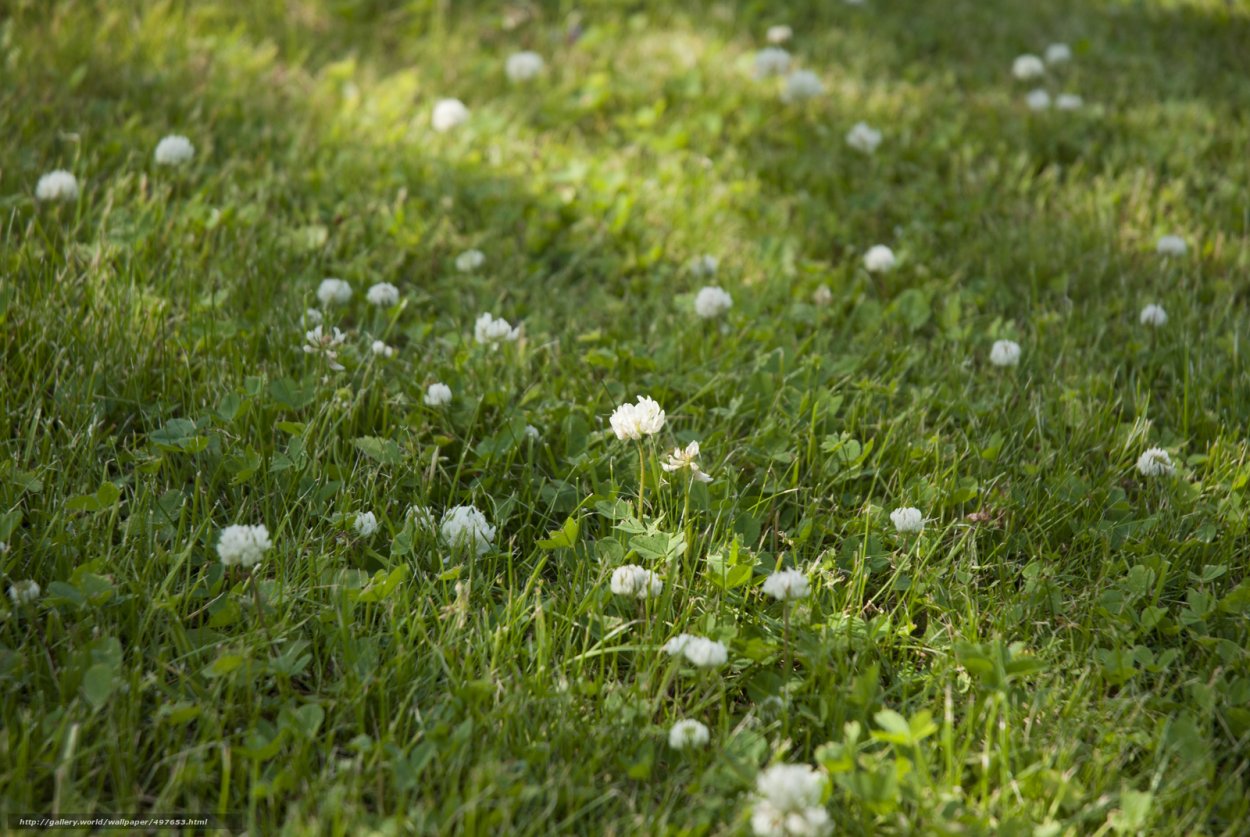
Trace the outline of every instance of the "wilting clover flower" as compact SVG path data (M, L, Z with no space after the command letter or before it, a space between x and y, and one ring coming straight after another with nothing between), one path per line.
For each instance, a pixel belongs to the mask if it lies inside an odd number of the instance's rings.
M460 505L444 511L440 525L440 534L444 543L453 548L461 547L473 550L479 556L490 550L496 534L496 528L489 523L484 514L473 505Z
M698 636L683 633L669 640L662 649L671 656L684 656L687 661L697 667L704 668L717 667L726 664L728 657L728 652L723 643Z
M40 177L36 187L36 198L41 201L73 201L77 199L79 194L78 182L73 174L64 170L55 170Z
M663 582L656 574L639 566L631 564L618 567L611 576L610 586L612 593L626 597L643 599L660 595L663 588Z
M668 740L671 748L678 750L705 746L709 740L709 729L699 720L686 719L677 722L671 727Z
M770 43L777 44L786 42L792 37L793 31L791 27L787 25L775 25L768 28L766 35L766 40Z
M752 831L761 837L817 837L830 834L833 827L827 812L821 804L826 784L826 778L809 765L783 764L772 765L757 776L755 801L751 817Z
M1164 235L1158 239L1156 247L1157 253L1167 256L1175 255L1179 256L1187 254L1187 245L1184 239L1175 235Z
M506 75L512 82L521 82L531 80L540 74L544 68L544 61L541 55L532 51L522 51L509 56L505 64Z
M441 383L433 383L428 386L425 394L423 400L426 405L434 407L446 405L452 401L452 391L448 385Z
M1140 323L1147 326L1158 327L1165 325L1168 320L1168 316L1165 310L1162 306L1155 304L1148 304L1142 310L1140 314Z
M864 266L870 273L881 273L890 271L896 266L897 260L894 253L889 247L882 245L875 245L868 250L863 259Z
M767 578L763 585L763 592L768 595L778 600L792 600L806 597L810 591L810 585L803 573L793 568L772 573Z
M400 295L399 289L395 285L385 282L381 282L370 287L367 292L366 298L369 303L378 307L390 307L394 305L399 301Z
M317 297L324 307L334 304L345 304L350 301L353 292L350 284L342 279L331 277L322 280L317 291Z
M898 533L909 534L919 533L923 530L925 521L923 514L919 509L912 507L904 507L893 510L889 516Z
M754 71L756 78L764 78L777 75L783 75L788 71L790 64L790 55L785 49L778 47L768 47L758 51L755 56L754 63Z
M822 284L812 293L812 303L818 306L827 306L832 304L834 298L833 293L829 286Z
M848 146L857 151L867 154L873 154L882 141L882 135L880 131L861 121L852 126L846 135L845 139Z
M495 318L489 313L482 313L475 322L474 336L477 343L494 346L504 342L513 342L517 340L520 334L520 327L512 327L504 318Z
M1084 103L1080 95L1069 93L1062 93L1057 96L1055 100L1055 106L1058 110L1067 111L1071 111L1078 110L1083 107Z
M154 155L155 161L158 165L167 166L177 166L189 162L194 156L194 147L187 137L179 135L169 135L160 140L156 147Z
M459 99L451 98L438 100L433 110L431 123L434 130L441 133L449 131L465 123L469 118L469 110Z
M316 354L324 356L330 368L336 371L341 371L345 368L337 362L337 348L343 343L345 338L343 334L337 327L333 327L332 331L324 331L322 325L318 325L305 334L306 343L303 347L303 351L308 354Z
M661 468L667 472L674 472L684 469L690 469L692 478L700 482L708 483L712 481L712 477L704 472L696 461L700 448L699 442L693 440L685 449L679 448L674 449L665 462L661 463Z
M471 272L481 267L485 262L485 256L480 250L474 249L470 249L458 255L455 260L455 265L458 270L462 272Z
M637 440L645 436L653 435L661 430L665 422L665 413L652 398L639 395L636 404L625 403L616 408L610 418L610 425L619 440Z
M814 72L806 70L796 70L787 77L782 93L782 100L788 102L797 102L814 98L824 93L824 86L820 79Z
M702 254L691 258L687 263L687 269L695 276L701 278L709 277L713 275L717 272L719 264L719 260L714 256L707 254Z
M254 526L244 525L232 525L222 530L217 548L222 564L228 567L237 565L246 569L255 566L271 546L267 528L263 524Z
M1047 48L1045 52L1045 63L1052 65L1065 63L1071 60L1072 54L1070 47L1064 43L1052 43Z
M381 340L374 340L370 348L373 355L381 357L392 357L396 350Z
M1021 347L1015 341L1007 340L998 340L992 346L989 358L992 365L999 367L1012 367L1018 365L1021 354Z
M39 596L41 592L41 588L39 584L33 580L21 580L13 582L8 591L8 595L14 603L20 605L35 601Z
M1012 74L1019 80L1031 80L1042 76L1045 72L1045 66L1042 60L1033 54L1022 54L1013 61Z
M1026 103L1029 108L1036 111L1049 109L1051 102L1050 94L1044 89L1039 88L1029 92L1026 96Z
M695 312L700 318L709 319L717 317L731 309L733 304L731 295L719 287L713 286L708 286L701 289L696 296L694 303Z
M1169 475L1175 471L1174 466L1167 451L1158 447L1152 447L1141 454L1136 463L1137 470L1144 476L1150 478Z
M362 512L357 515L354 521L353 527L360 536L367 538L374 534L379 527L376 517L373 512Z

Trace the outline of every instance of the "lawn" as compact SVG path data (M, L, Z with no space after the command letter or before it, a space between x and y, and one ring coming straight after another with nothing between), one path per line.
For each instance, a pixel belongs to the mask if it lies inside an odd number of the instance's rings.
M0 11L0 669L0 830L19 830L18 815L212 815L233 831L257 834L688 834L1240 835L1250 833L1250 20L1243 0L947 0L453 3L448 0L2 0Z

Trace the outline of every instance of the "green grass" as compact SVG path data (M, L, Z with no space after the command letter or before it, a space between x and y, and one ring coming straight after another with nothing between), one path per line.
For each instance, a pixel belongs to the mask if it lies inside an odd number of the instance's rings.
M1250 827L1249 441L1250 7L1218 0L796 2L786 15L764 3L483 4L315 0L280 3L9 0L0 4L0 537L2 586L33 578L44 591L32 604L0 603L0 814L71 812L238 812L249 833L747 833L756 773L774 760L814 764L829 774L826 807L840 834L1245 834ZM768 25L793 25L792 55L824 80L824 96L789 106L749 69ZM327 318L348 333L339 373L303 352L303 317L323 276L348 279L356 297ZM410 504L442 509L473 502L498 528L495 549L474 558L404 519ZM638 445L614 438L606 418L640 393L667 409L665 429L647 443L641 516ZM255 573L222 570L215 544L231 523L266 524L274 544ZM679 668L659 648L681 631L725 641L730 664L710 672ZM610 594L611 571L630 562L662 575L664 594L641 605ZM1013 58L1068 41L1075 59L1036 84L1011 78ZM803 569L813 590L786 615L759 588L777 566ZM524 326L521 340L494 351L473 344L473 321L485 310ZM666 450L698 439L708 486L659 470ZM79 201L37 203L35 181L57 167L79 177ZM167 133L187 134L198 151L186 169L157 168L151 152ZM1031 113L1023 100L1035 85L1084 96L1082 111ZM527 47L545 55L547 71L531 84L507 83L504 58ZM714 323L694 316L693 294L710 282L732 292L734 309ZM443 135L428 127L433 102L448 95L468 103L470 123ZM704 721L712 738L702 751L669 750L667 729L682 717ZM1175 476L1145 481L1134 462L1156 444L1171 452ZM860 119L885 134L871 158L847 149L842 137ZM910 504L929 518L919 538L898 537L887 515ZM869 276L861 255L880 242L900 255L896 271ZM989 345L1005 337L1023 346L1019 368L992 368ZM379 280L400 286L401 305L381 313L363 299ZM1164 260L1153 245L1166 232L1187 238L1189 255ZM721 259L715 280L694 277L686 262L704 252ZM1168 309L1167 326L1149 332L1137 315L1151 301ZM454 256L474 246L488 257L481 271L458 273ZM435 380L455 391L447 409L422 404ZM382 527L361 539L350 521L370 509ZM389 360L368 353L375 336L398 349Z

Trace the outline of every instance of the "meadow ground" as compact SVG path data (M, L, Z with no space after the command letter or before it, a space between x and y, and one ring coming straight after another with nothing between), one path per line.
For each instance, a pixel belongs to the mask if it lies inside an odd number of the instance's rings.
M0 21L0 578L0 812L76 813L237 813L248 833L925 834L1245 834L1250 832L1249 559L1250 7L1238 0L1130 0L625 3L3 0ZM776 24L790 25L789 64L817 76L755 78L756 54ZM195 153L180 165L158 165L154 149L167 134L186 135ZM535 78L510 81L504 62L523 49L545 59ZM434 103L453 96L469 108L464 122L435 130ZM609 416L641 394L656 399L667 419L644 414ZM669 457L694 440L710 483ZM846 140L861 120L881 133L875 152ZM1049 58L1034 79L1012 74L1021 53ZM251 547L234 525L265 525L270 548ZM1163 235L1180 236L1185 252L1159 253Z

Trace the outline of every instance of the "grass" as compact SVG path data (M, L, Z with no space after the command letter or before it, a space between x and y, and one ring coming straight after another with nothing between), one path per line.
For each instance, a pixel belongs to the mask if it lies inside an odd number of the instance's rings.
M249 833L747 833L756 773L775 760L816 765L828 776L825 805L839 834L1244 834L1250 826L1250 705L1246 279L1250 265L1250 9L1225 2L803 2L781 15L761 3L454 4L418 2L9 2L0 29L0 371L0 577L42 586L35 602L0 604L0 812L13 830L17 813L233 813ZM795 61L822 76L824 96L791 105L749 71L767 25L790 23ZM340 373L302 351L305 313L323 276L348 279L356 296L327 314L347 335ZM404 512L472 503L499 529L484 555L448 548ZM274 544L254 573L223 568L215 551L221 529L263 522ZM606 418L640 393L667 409L664 431L640 444L615 439ZM724 641L730 662L711 672L680 666L659 649L682 631ZM1034 84L1011 79L1011 60L1055 41L1072 43L1075 59ZM663 576L663 594L640 603L611 595L609 576L627 562ZM473 343L473 322L483 310L524 325L522 339L494 350ZM759 588L780 567L803 570L813 593L784 610ZM660 470L666 450L696 440L711 485ZM77 202L37 203L33 184L56 167L79 177ZM154 166L151 151L170 132L190 136L197 156L182 170ZM1081 111L1031 113L1023 98L1035 85L1083 95ZM711 282L733 293L733 310L710 323L693 315L694 292ZM547 58L541 79L509 85L503 59L527 47ZM472 119L446 135L428 127L434 100L459 96ZM706 749L671 751L667 729L685 717L709 726ZM1149 446L1168 449L1177 473L1147 481L1133 465ZM872 157L845 147L845 131L862 119L885 135ZM919 537L895 534L888 512L918 506L928 521ZM894 272L866 274L861 255L876 243L899 254ZM381 312L363 299L374 281L399 285L402 302ZM995 339L1022 344L1018 368L987 363ZM1165 232L1188 240L1186 257L1160 258L1153 244ZM715 280L693 276L687 261L706 252L721 260ZM425 387L441 380L454 391L449 407L425 406ZM1149 331L1137 315L1151 301L1167 308L1169 323ZM462 274L453 260L469 247L487 254L483 268ZM351 526L359 512L374 511L381 530L364 539ZM374 337L397 348L392 359L369 354Z

